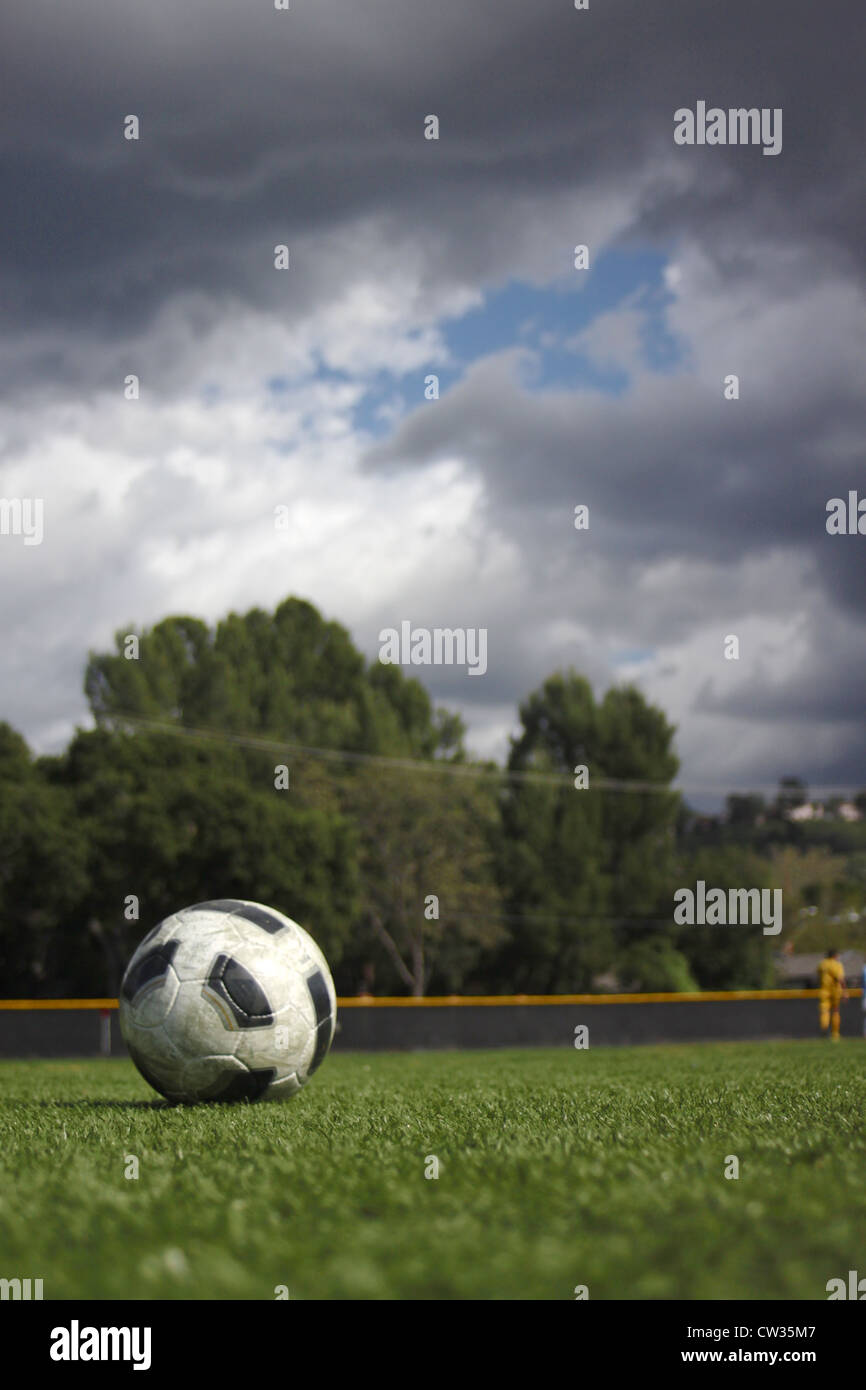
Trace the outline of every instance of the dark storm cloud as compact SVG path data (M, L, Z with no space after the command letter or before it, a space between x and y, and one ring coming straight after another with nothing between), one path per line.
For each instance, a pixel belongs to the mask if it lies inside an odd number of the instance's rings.
M709 391L702 376L639 377L635 391L614 399L587 392L529 393L521 385L516 353L502 353L474 367L440 402L415 410L389 440L370 451L366 465L374 470L423 466L462 452L484 479L490 528L515 539L525 556L527 597L517 625L493 609L490 651L506 655L504 685L519 689L520 669L539 669L528 657L527 637L552 611L572 615L585 635L546 647L547 667L573 664L596 680L613 635L662 651L703 631L719 651L723 635L755 617L783 627L802 606L811 613L808 650L798 661L773 659L747 645L741 658L742 685L718 691L709 679L697 693L691 712L773 727L778 737L787 725L845 725L845 750L828 757L809 737L798 759L815 781L866 781L866 733L861 724L866 679L862 626L866 591L863 536L828 536L826 504L866 479L850 441L866 439L866 395L863 388L863 333L841 332L835 346L824 338L833 321L831 295L821 327L821 369L810 379L809 342L802 343L800 371L783 372L754 401L746 372L745 402L722 401L720 369ZM743 581L738 570L781 551L793 557L787 582ZM771 782L781 772L773 739L768 739L758 759L752 754L744 771ZM681 578L654 596L641 583L651 570L679 566ZM590 530L569 539L572 504L590 506ZM819 324L803 312L800 327L818 336ZM737 780L736 755L727 754L730 775ZM694 577L708 566L712 579L698 583ZM828 448L828 440L843 440L845 448ZM684 688L694 672L682 671Z
M849 382L792 381L790 397L774 403L781 412L723 401L720 383L712 397L699 381L679 376L643 382L642 390L622 399L575 392L529 393L514 374L515 353L486 359L432 409L419 408L391 438L369 451L368 464L375 467L427 464L463 448L490 485L492 521L519 526L524 535L534 516L559 526L571 498L592 505L594 521L585 543L592 547L602 530L614 539L619 531L629 532L629 549L617 547L622 565L639 567L661 556L696 556L733 563L753 550L784 542L824 548L830 542L824 577L847 597L845 559L863 569L855 546L833 545L825 530L827 497L846 494L853 475L849 461L815 468L815 451L827 422L866 433L866 403Z
M368 476L419 469L450 455L483 480L486 520L519 554L522 584L448 592L448 560L423 594L396 595L391 621L490 626L490 675L476 682L445 671L428 672L436 696L501 707L524 696L552 666L573 664L602 684L609 675L609 646L675 647L704 625L724 630L728 606L781 621L793 599L785 586L747 588L745 567L780 547L793 554L814 597L812 654L791 683L758 664L738 693L698 681L696 712L755 721L848 721L866 670L847 644L866 597L858 542L825 536L824 503L855 485L865 433L861 306L866 232L858 4L845 0L714 4L685 0L592 0L589 12L575 12L568 0L294 0L288 15L259 2L78 0L69 6L11 0L0 23L0 188L1 394L22 400L25 389L92 394L141 361L155 395L184 394L184 376L152 322L174 306L195 337L252 306L292 325L324 311L365 264L386 284L390 262L419 265L430 319L444 290L483 288L517 275L547 285L568 266L578 212L610 221L622 239L695 248L705 266L678 301L679 329L695 340L698 369L652 380L639 371L632 391L617 401L585 392L531 392L522 384L520 359L506 351L478 364L433 409L415 412L368 457ZM754 149L673 147L673 112L700 99L723 106L783 107L784 145L778 158ZM21 614L52 613L72 635L75 611L96 611L102 572L94 563L58 595L58 572L43 574L10 616L21 694L37 665ZM115 577L130 569L118 624L145 610L155 579L133 563L137 539L180 483L156 467L136 504L145 521L114 537L101 557ZM0 450L27 456L26 411L0 432ZM594 523L575 551L570 508L579 500L591 504ZM290 243L296 272L286 285L271 270L274 243ZM743 372L743 400L729 409L718 384L728 370ZM848 772L866 777L866 741L848 733ZM660 598L641 581L666 561L676 574ZM210 525L210 512L178 504L185 531ZM422 118L432 111L443 123L438 144L422 140ZM143 124L139 143L122 140L122 119L135 112ZM772 750L748 767L769 778L779 773ZM839 630L821 621L823 601L846 619ZM40 687L40 718L59 711ZM728 299L739 315L718 327Z
M739 150L681 151L688 184L647 190L635 230L662 235L685 226L707 230L713 250L733 275L750 219L794 237L828 238L836 255L863 248L862 112L854 102L860 59L847 36L855 10L851 4L727 5L704 14L689 0L611 0L578 14L562 0L489 0L406 5L405 0L295 3L290 13L218 0L116 6L91 0L61 8L35 0L6 15L2 176L5 210L0 229L6 323L63 324L102 334L141 323L167 298L190 289L267 304L274 291L268 251L274 242L388 210L391 237L431 242L431 272L479 280L508 268L507 200L631 177L655 148L671 148L673 110L702 96L729 105L785 106L784 151L775 160ZM708 196L700 174L711 162L730 171L732 185ZM442 118L442 139L433 147L421 139L421 121L430 110ZM142 140L121 139L121 119L131 111L142 118Z
M782 708L787 721L811 725L822 724L851 723L854 737L863 740L863 655L861 647L852 644L852 632L834 631L814 646L794 678L774 679L773 663L758 653L755 674L747 676L736 692L720 697L709 680L698 694L694 708L701 714L722 714L744 719L772 721ZM817 648L822 659L817 663L810 658Z

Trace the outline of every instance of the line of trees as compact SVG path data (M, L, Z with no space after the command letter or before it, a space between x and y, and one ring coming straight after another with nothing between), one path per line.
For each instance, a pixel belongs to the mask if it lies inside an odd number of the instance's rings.
M196 618L170 617L146 631L117 633L114 651L89 656L84 685L96 727L79 731L61 756L34 758L20 734L0 724L0 992L8 996L114 995L127 960L141 936L162 917L192 902L221 897L253 898L280 908L312 930L330 960L340 993L558 992L586 990L607 971L629 988L757 987L771 980L771 943L759 932L673 926L673 889L700 876L717 886L772 886L772 865L746 844L683 846L684 807L669 786L677 771L672 725L633 688L611 689L597 702L587 681L572 671L552 675L522 704L506 770L468 761L461 718L432 704L424 687L397 667L366 662L340 624L326 620L307 602L288 598L272 614L256 609L209 626ZM594 792L593 778L657 783L658 792ZM574 769L589 768L589 789L575 789ZM297 749L335 750L334 761Z

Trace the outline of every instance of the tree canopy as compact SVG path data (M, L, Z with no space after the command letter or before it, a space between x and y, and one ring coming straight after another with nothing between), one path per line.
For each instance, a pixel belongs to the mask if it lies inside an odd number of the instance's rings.
M673 725L632 686L614 687L597 699L588 680L573 670L553 673L523 700L505 768L470 760L459 715L434 706L424 686L395 666L366 661L344 629L303 600L289 597L272 612L232 613L213 626L187 615L116 633L113 651L89 654L84 683L96 727L78 731L60 756L34 758L18 733L0 723L0 969L6 994L102 995L115 993L126 961L142 935L161 918L193 902L222 896L261 899L302 922L322 944L340 993L569 992L589 990L606 977L622 988L646 990L745 987L768 983L776 941L755 932L673 925L673 893L700 878L717 887L785 887L785 938L799 941L814 910L832 922L862 902L866 841L858 824L795 825L780 814L804 794L796 778L784 778L777 808L748 795L728 798L728 819L699 834L671 784L677 772ZM826 837L803 848L805 834Z

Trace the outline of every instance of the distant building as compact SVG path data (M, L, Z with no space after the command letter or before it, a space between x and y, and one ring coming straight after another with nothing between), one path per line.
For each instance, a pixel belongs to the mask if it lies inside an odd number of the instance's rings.
M591 980L591 991L595 993L617 993L626 992L622 982L613 969L606 972L594 975Z
M777 956L775 964L777 984L779 988L817 988L817 972L820 961L824 958L825 951L798 954L784 953ZM850 949L840 951L839 958L845 972L846 980L851 986L859 986L866 957L863 950Z
M786 818L791 821L802 822L836 818L849 822L856 822L862 820L862 813L854 803L849 801L843 801L833 808L827 807L821 803L806 802L787 811Z

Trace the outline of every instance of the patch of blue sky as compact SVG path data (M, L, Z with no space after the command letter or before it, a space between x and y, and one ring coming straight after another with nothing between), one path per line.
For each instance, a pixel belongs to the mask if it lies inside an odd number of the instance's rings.
M303 392L298 389L302 383L286 374L277 373L266 379L263 386L276 405L285 400L293 391L292 409L302 425L315 421L316 404L312 404L305 411ZM314 380L318 383L329 383L357 387L358 383L351 374L341 369L334 369L320 362L316 368ZM294 433L285 438L269 437L264 442L280 455L287 455L293 451L297 443ZM352 424L353 407L347 406L346 410Z
M388 435L399 420L417 406L424 403L424 378L435 368L415 369L401 376L385 371L380 371L368 386L363 395L353 408L353 426L359 432L374 439L383 438ZM440 383L445 383L441 370L437 366L436 373L440 378ZM444 393L444 385L440 385L440 395Z
M328 383L344 384L353 380L352 375L343 370L332 368L319 361L316 367L315 376L317 381ZM287 394L290 389L297 387L298 383L285 374L278 373L265 380L265 387L271 395L278 398Z
M444 397L472 364L482 358L511 347L526 347L534 356L522 373L526 390L593 390L615 397L628 391L631 379L626 369L594 361L567 343L600 316L623 308L637 309L641 316L640 341L644 367L660 374L676 371L685 359L685 346L670 332L665 313L673 299L663 279L670 248L616 247L603 252L587 271L573 271L551 285L540 287L514 280L488 293L481 305L438 326L447 352L447 362L435 361L403 374L381 371L373 377L353 410L353 427L374 439L387 435L401 417L424 402L425 379L431 372L439 376L439 397ZM317 373L319 379L349 380L348 375L323 367ZM284 378L273 377L268 387L276 393L287 388Z
M289 389L289 382L287 377L276 375L266 380L266 389L273 395L278 397L287 393Z
M459 381L464 372L459 365L446 365L438 361L400 375L384 371L377 374L353 409L353 424L356 429L374 438L386 437L401 418L429 402L425 393L427 377L434 375L438 378L439 398L443 398L451 387Z
M556 343L534 346L535 360L520 373L524 388L533 392L575 390L588 390L614 397L622 396L629 390L631 375L623 368L598 364L583 354Z
M619 247L608 250L586 271L575 271L550 286L538 287L514 280L488 295L483 304L445 326L443 332L450 354L456 362L466 365L478 358L508 346L527 346L538 354L539 368L533 375L534 388L580 386L617 395L628 387L628 374L617 370L601 370L564 345L600 315L626 307L637 307L643 316L641 343L647 368L660 372L675 370L683 355L683 349L668 329L665 315L672 298L662 276L669 257L668 250Z
M674 297L662 282L647 286L638 298L638 305L644 317L640 335L645 364L650 370L663 375L675 372L686 363L689 353L688 344L672 332L668 323L666 312Z
M400 417L424 401L425 376L434 371L440 379L440 396L462 375L459 367L445 368L441 363L431 364L399 374L382 369L369 377L364 392L350 410L352 429L374 438L386 436ZM350 372L331 368L321 363L317 367L315 378L318 382L332 382L341 384L358 383ZM265 382L266 390L277 400L288 393L293 385L285 375L274 375Z

